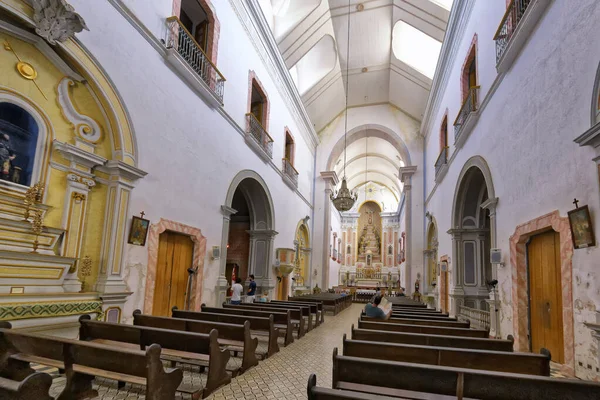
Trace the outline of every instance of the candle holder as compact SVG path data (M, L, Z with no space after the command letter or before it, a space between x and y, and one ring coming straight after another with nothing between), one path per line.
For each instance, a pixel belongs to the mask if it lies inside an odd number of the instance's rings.
M38 210L35 210L32 221L32 230L36 237L33 245L33 249L32 253L37 253L37 251L39 244L39 235L42 233L43 229L43 222L42 211Z
M24 203L25 205L24 220L28 222L31 215L31 208L37 204L41 203L43 198L44 189L42 184L39 182L28 188L25 194Z
M81 292L85 292L85 286L86 284L85 279L90 276L91 276L92 270L92 259L88 256L86 255L81 261L80 271L80 275L82 280L82 285L80 293Z

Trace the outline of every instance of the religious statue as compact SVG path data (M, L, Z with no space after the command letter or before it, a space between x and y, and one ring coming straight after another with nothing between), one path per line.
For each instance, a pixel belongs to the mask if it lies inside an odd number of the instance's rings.
M415 286L414 284L415 289L415 293L419 293L420 285L420 281L418 277L415 282Z
M0 132L0 179L7 180L9 179L12 162L16 157L16 155L11 147L10 138L8 134Z

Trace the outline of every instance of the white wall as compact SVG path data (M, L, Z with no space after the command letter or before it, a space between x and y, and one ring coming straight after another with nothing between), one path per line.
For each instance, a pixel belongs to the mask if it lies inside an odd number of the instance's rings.
M335 261L329 256L329 288L335 286L339 285L339 271L341 264L337 260ZM337 233L337 237L335 246L338 251L338 258L340 252L337 243L337 239L342 238L341 222L340 217L340 213L332 206L331 219L331 231ZM342 242L342 246L344 245Z
M267 183L274 205L276 235L273 247L292 247L297 222L307 215L311 216L312 191L314 160L310 147L304 140L273 79L267 70L228 1L213 1L221 26L217 65L227 80L225 88L225 110L232 120L233 124L220 113L212 109L171 70L161 55L107 2L90 2L83 0L72 0L72 4L86 21L90 31L78 35L78 39L87 47L107 72L122 97L135 129L139 154L139 168L149 173L132 192L130 212L135 215L143 209L153 224L164 218L199 228L207 239L207 248L221 244L223 217L220 210L233 177L243 169L255 170ZM246 143L240 131L245 129L244 115L247 111L248 72L254 70L267 91L271 104L269 132L274 139L273 162L279 170L284 149L284 126L289 126L296 140L296 167L300 173L298 189L306 201L287 186L275 168L261 160ZM128 245L125 257L125 277L129 290L133 292L123 313L128 319L134 309L143 307L148 248ZM129 4L152 32L171 11L171 6L164 6L165 1L140 1L128 0ZM210 260L207 253L205 260L203 301L213 305L216 300L214 293L219 270L219 262Z
M432 123L427 135L425 160L427 164L426 195L430 198L425 209L434 215L438 223L439 241L438 255L452 255L451 238L446 232L451 228L452 202L460 170L470 157L478 155L486 159L491 171L496 195L499 199L497 210L497 228L498 246L502 251L507 266L498 270L499 291L502 302L501 313L501 332L503 337L513 332L512 288L509 240L516 226L558 209L563 218L573 207L573 197L589 205L596 232L600 224L598 176L592 149L579 147L572 140L590 127L590 107L593 84L600 54L600 44L590 39L600 27L600 4L593 0L583 0L576 2L553 1L518 57L495 91L490 91L497 76L495 68L495 46L492 38L504 13L504 2L476 2L458 49L456 60L452 65L448 83L438 94L441 98L440 107L432 113ZM575 328L576 373L578 377L598 379L597 347L591 336L591 331L583 325L584 321L594 322L600 299L600 274L597 268L600 251L597 247L573 251L573 293ZM478 76L481 87L480 99L490 98L463 149L457 150L450 144L451 161L447 175L436 186L433 166L439 153L439 128L447 107L450 143L454 143L452 124L460 107L460 72L474 33L478 33Z

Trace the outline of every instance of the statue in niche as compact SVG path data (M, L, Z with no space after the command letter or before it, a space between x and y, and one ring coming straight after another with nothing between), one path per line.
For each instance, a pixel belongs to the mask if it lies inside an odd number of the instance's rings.
M8 134L0 131L0 179L6 180L10 180L10 176L12 161L16 159L16 155L12 149L10 141L10 138Z
M373 211L369 211L367 212L368 216L368 224L371 225L373 224Z

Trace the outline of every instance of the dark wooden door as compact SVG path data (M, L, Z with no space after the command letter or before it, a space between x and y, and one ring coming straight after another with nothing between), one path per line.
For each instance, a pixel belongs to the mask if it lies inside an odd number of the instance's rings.
M536 353L543 347L551 351L553 361L563 364L564 358L562 304L561 265L560 260L560 235L556 232L550 231L532 237L527 250L528 257L530 320L531 350Z
M185 309L185 303L188 278L188 268L192 267L193 251L193 242L189 236L180 234L173 232L163 232L159 238L159 244L154 298L153 301L153 315L160 316L169 316L172 307L176 306L180 309Z

